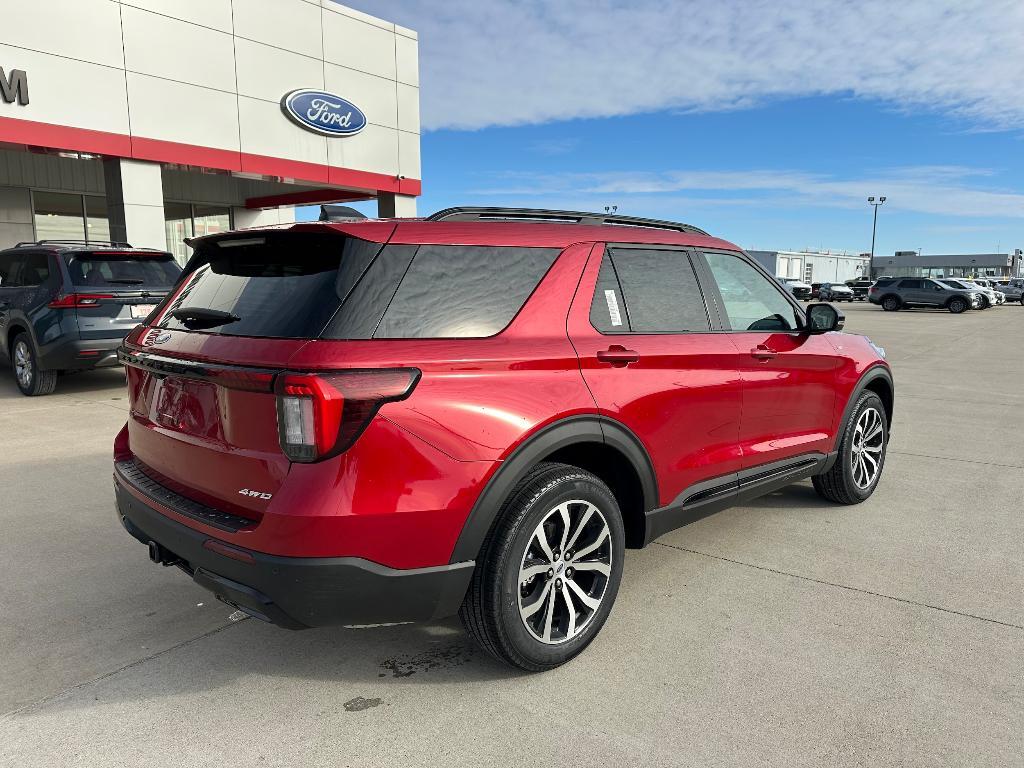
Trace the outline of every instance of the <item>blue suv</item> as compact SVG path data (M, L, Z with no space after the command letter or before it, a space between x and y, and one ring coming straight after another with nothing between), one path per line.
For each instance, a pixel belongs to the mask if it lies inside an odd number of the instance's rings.
M0 252L0 358L10 360L19 390L29 396L52 394L59 373L117 365L116 349L130 330L148 316L177 281L181 271L169 252L131 247L125 243L105 243L46 240L20 244Z

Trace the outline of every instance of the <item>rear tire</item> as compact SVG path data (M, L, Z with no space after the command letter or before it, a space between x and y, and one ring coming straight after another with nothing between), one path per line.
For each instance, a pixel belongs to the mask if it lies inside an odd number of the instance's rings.
M39 370L37 358L30 336L23 331L15 337L11 353L11 362L16 382L20 391L27 396L38 396L51 394L56 387L57 377L57 371L43 371Z
M883 299L882 304L883 310L892 312L893 311L897 311L900 307L900 300L894 296L888 296Z
M879 396L869 390L861 394L843 429L842 436L838 446L838 455L832 469L811 479L817 493L827 500L840 504L849 505L861 503L872 495L880 479L883 470L888 440L888 423L885 409Z
M595 638L611 611L621 581L624 547L624 528L617 502L606 485L593 474L566 464L542 463L525 476L509 495L483 545L468 592L458 613L469 635L495 658L530 672L553 669L581 653Z
M959 314L964 312L968 307L966 300L956 297L951 299L948 305L948 310L954 314Z

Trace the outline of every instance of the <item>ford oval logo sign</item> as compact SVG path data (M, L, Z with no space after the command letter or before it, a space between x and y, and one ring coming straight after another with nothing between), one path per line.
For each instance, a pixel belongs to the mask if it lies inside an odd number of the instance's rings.
M328 136L343 136L354 135L363 129L367 122L366 116L358 107L347 100L330 93L308 89L299 89L288 93L282 98L281 106L286 115L294 122L305 129Z

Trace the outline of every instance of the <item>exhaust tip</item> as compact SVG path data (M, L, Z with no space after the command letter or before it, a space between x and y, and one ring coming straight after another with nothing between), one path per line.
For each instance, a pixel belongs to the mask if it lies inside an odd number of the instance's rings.
M162 554L160 545L154 541L149 541L147 545L150 559L153 563L158 564L162 562Z

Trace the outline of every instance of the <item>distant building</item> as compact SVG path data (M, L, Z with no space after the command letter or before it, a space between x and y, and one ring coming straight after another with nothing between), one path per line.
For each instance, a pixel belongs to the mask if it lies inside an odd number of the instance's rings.
M859 278L867 275L871 258L866 254L852 254L828 251L781 251L749 250L748 253L774 275L781 277L801 278L807 283L840 282Z
M1013 253L963 254L920 254L915 251L896 251L893 256L882 256L876 255L871 265L871 277L876 278L881 276L906 277L995 277L1016 276L1020 274L1021 252L1018 250Z

